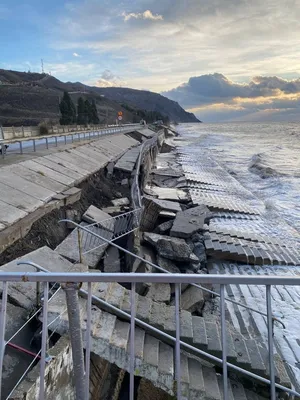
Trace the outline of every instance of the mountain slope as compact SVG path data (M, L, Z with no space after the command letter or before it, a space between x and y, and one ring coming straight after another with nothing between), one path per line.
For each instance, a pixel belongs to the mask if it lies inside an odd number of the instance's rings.
M75 104L80 96L90 100L94 99L97 107L100 120L102 122L114 123L117 115L117 111L123 111L123 121L128 122L137 121L143 113L143 111L154 112L146 114L155 116L155 112L160 113L163 117L167 117L174 122L199 122L195 116L181 108L179 104L156 93L125 88L105 88L91 87L78 82L74 83L70 82L62 82L56 78L47 74L32 73L28 72L11 71L0 69L0 125L35 125L44 119L48 119L55 123L59 121L59 102L64 91L68 91Z

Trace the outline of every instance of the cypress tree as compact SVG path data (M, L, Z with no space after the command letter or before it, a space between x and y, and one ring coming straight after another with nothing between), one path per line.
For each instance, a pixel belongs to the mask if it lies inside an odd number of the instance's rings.
M94 99L92 100L91 109L92 123L97 125L98 123L99 125L99 120L96 104Z
M77 124L80 125L85 125L87 122L87 118L86 114L85 103L82 97L79 97L77 107Z
M75 105L74 105L68 92L65 91L61 102L59 106L61 114L60 123L62 125L67 125L71 124L76 123L76 110Z
M93 117L92 112L92 108L91 103L87 100L85 100L85 113L87 118L87 122L88 124L92 123Z

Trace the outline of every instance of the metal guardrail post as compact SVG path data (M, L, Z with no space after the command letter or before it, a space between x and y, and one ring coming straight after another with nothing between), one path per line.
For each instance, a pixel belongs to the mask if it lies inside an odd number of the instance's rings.
M79 285L75 283L67 283L61 286L65 292L66 296L67 309L69 322L69 328L72 351L74 382L76 393L76 400L85 400L85 373L84 366L83 343L82 337L80 315L79 300L78 295Z

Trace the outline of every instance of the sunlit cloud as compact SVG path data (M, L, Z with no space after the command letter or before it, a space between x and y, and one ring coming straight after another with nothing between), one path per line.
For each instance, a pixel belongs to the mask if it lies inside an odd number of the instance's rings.
M163 16L162 15L154 14L149 10L147 10L142 13L129 13L123 12L122 15L124 18L125 23L131 19L146 19L156 21L161 20L161 21L163 20Z
M73 54L74 57L78 57L81 58L82 56L75 52Z

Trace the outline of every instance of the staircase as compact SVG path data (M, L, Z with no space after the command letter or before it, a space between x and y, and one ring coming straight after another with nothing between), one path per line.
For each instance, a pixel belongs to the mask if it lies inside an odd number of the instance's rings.
M175 356L174 347L151 335L143 329L136 327L135 332L135 375L147 379L155 386L172 395L176 395L175 370L174 360ZM123 320L112 314L93 306L92 310L91 351L106 360L117 365L121 369L129 371L130 359L129 351L130 347L130 323ZM223 384L221 375L217 373L213 365L194 356L182 351L181 356L181 381L182 399L197 400L222 400ZM267 400L269 396L266 391L264 397L252 391L245 389L242 383L229 379L229 400ZM49 317L54 319L57 315L59 303L64 309L63 293L60 293L57 298L49 303ZM55 329L62 335L68 332L68 317L64 313L61 324L51 323L51 329ZM85 315L86 301L81 298L82 315ZM85 326L86 318L81 325L85 334Z
M176 388L174 370L174 342L164 337L164 332L174 337L176 336L175 323L175 307L156 302L146 297L136 294L136 318L150 325L148 328L137 321L135 333L135 375L150 380L154 386L158 387L170 394L174 395ZM197 348L219 358L223 357L219 322L214 318L194 316L189 312L181 310L181 341L193 346L194 350L181 347L182 390L184 399L196 399L215 400L222 399L222 378L217 371L221 371L218 365L205 356L199 354ZM129 371L129 347L130 321L123 316L120 310L130 313L130 291L117 283L92 283L92 293L103 301L94 302L92 309L92 336L91 351L108 361L115 364L120 368ZM239 333L228 322L227 327L228 361L242 368L264 377L268 378L268 351L264 345L252 339L246 338ZM268 389L265 385L256 381L241 373L234 371L234 376L229 369L229 381L231 399L244 400L269 398ZM49 322L55 320L65 307L64 294L60 292L49 304ZM290 388L291 384L280 356L275 354L276 372L276 381ZM68 331L68 318L66 312L62 317L62 323L58 324L59 320L51 324L51 329L56 329L62 335ZM82 316L86 315L86 301L83 297L80 301L82 309ZM247 392L246 388L252 387L255 381L256 392ZM83 318L82 327L84 332L86 319ZM161 332L154 331L152 327L159 329ZM117 307L114 311L111 306Z

